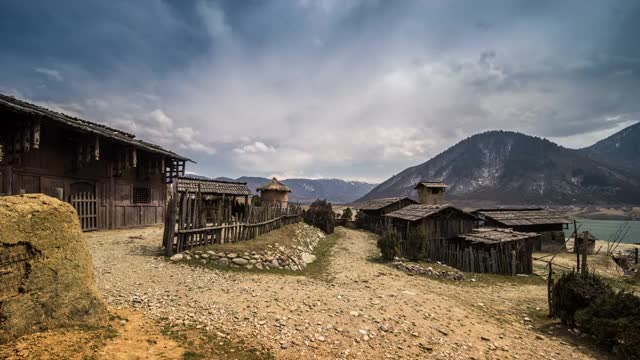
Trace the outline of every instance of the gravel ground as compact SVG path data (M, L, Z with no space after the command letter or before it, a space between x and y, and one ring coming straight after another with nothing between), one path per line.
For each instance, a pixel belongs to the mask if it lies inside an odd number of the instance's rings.
M375 241L368 233L338 228L342 236L333 249L327 280L280 274L219 271L170 262L160 256L161 227L131 230L96 232L87 235L94 260L98 285L104 297L111 305L132 307L157 320L177 325L195 326L235 340L242 339L283 359L316 358L380 358L407 359L426 358L565 359L602 357L563 335L557 334L554 328L542 330L527 313L536 309L541 313L547 303L544 285L512 282L494 283L448 282L421 276L411 276L371 259L376 254Z

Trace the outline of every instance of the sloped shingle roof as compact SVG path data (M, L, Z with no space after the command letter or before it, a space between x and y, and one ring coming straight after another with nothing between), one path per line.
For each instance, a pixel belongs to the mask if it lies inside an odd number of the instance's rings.
M436 205L417 204L413 204L398 210L385 215L386 216L399 219L410 221L415 221L427 218L442 211L446 209L451 209L465 216L473 217L469 214L448 204Z
M54 121L65 126L73 128L77 130L94 134L125 143L150 152L164 155L179 160L191 161L191 160L161 147L135 138L135 135L104 125L73 117L65 114L56 112L34 104L23 101L7 95L0 94L0 107L4 108L10 111L17 112L27 113L38 116L41 120Z
M245 196L251 194L245 182L230 182L215 180L194 179L190 178L180 177L177 183L177 190L180 192L190 192L195 193L199 191L203 194L214 194L238 196Z
M431 188L447 188L448 186L444 183L440 181L422 181L418 183L414 188L415 189L420 188L418 187L423 186Z
M385 198L370 200L356 205L355 208L359 210L379 210L383 208L403 200L405 199L415 203L415 201L406 197L392 197L390 198Z
M536 233L528 233L513 231L512 229L498 228L480 228L478 229L473 229L471 233L460 235L459 237L465 240L480 243L492 244L497 243L515 241L538 237L540 235Z
M474 214L494 220L506 226L540 225L547 224L566 224L572 222L572 220L564 216L562 216L541 208L505 208L501 209L482 209L474 211Z

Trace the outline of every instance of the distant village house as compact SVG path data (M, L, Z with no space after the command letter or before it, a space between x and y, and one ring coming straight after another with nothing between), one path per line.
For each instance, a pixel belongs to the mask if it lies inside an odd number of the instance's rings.
M135 135L99 124L58 113L5 95L0 95L0 116L2 120L0 140L4 150L4 156L0 165L0 193L7 195L26 193L43 193L55 196L72 204L77 210L83 230L123 228L163 223L166 201L166 185L185 173L185 164L189 159L155 145L136 139Z

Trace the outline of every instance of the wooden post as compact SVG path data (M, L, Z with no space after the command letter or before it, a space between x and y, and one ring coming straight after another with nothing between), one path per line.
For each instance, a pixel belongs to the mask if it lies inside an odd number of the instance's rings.
M547 282L548 288L548 297L549 317L550 317L554 316L553 305L553 284L554 286L553 275L552 264L551 260L548 264L549 269Z
M33 143L32 147L35 149L39 149L40 141L40 132L41 134L40 120L34 120L33 129L33 137L32 141Z
M578 244L577 229L577 225L575 220L573 221L574 225L574 246L576 254L576 271L580 273L580 248Z
M516 250L512 250L511 253L511 272L512 276L515 276L517 272L516 259Z
M172 184L166 211L164 235L163 243L165 247L165 255L169 257L173 255L173 240L175 235L176 219L177 208L176 199L176 188L175 184Z
M586 240L588 239L582 239L581 245L582 253L582 264L581 271L584 273L588 272L587 271L588 264L587 263L587 257L588 247L586 244Z
M639 262L639 248L636 247L635 250L635 264L638 264Z

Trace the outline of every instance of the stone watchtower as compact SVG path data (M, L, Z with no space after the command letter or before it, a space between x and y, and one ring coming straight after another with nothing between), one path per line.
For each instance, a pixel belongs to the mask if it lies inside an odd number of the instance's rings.
M261 195L262 202L266 204L279 205L286 207L288 204L288 193L292 192L292 190L274 177L274 178L267 183L257 188Z
M418 199L420 204L431 205L440 205L444 204L444 195L447 185L440 181L423 181L414 186L418 193Z

